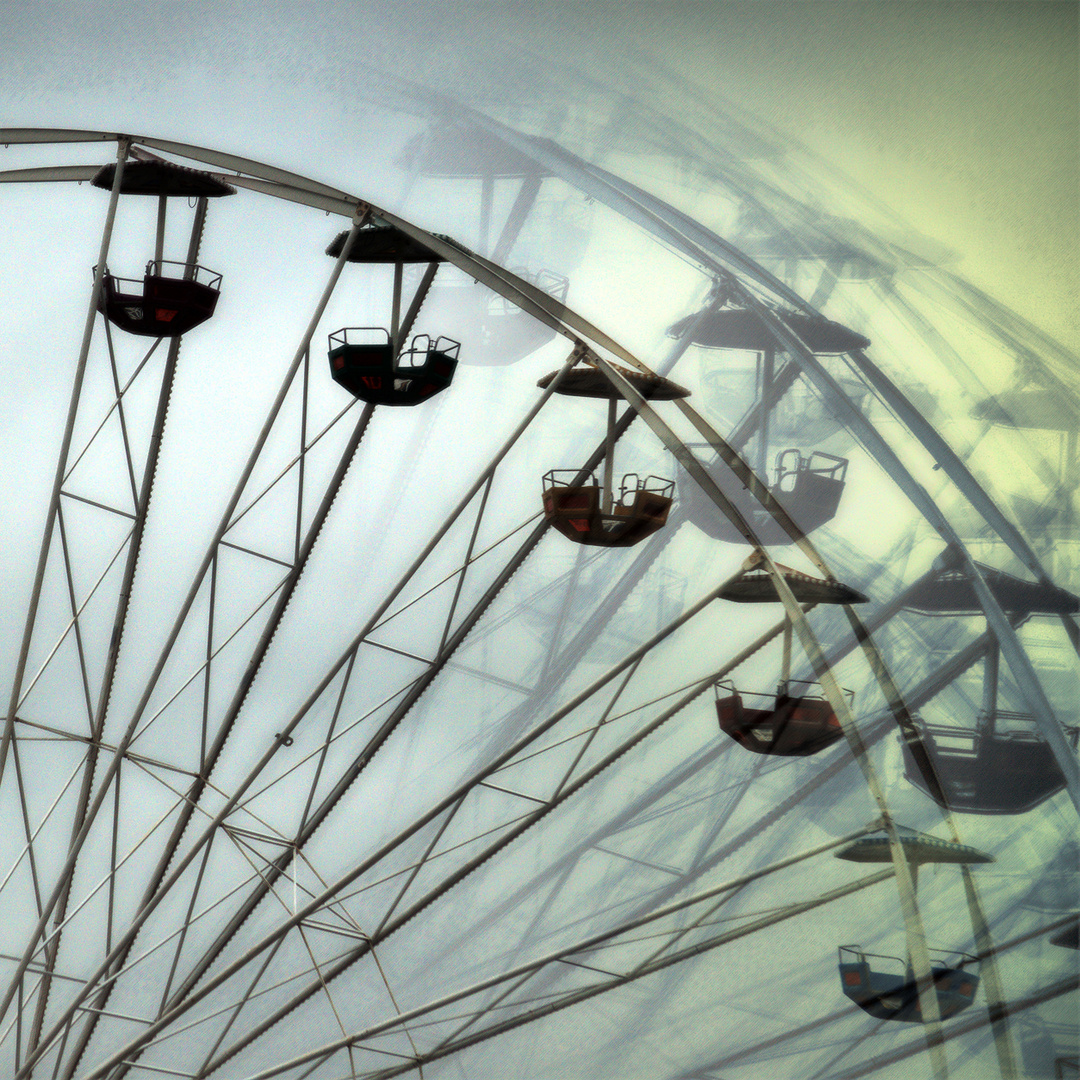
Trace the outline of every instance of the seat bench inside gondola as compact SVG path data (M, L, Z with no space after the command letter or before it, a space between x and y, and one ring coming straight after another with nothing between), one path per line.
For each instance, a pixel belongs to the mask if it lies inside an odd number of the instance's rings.
M443 336L433 341L426 333L413 336L409 349L396 356L389 332L381 327L354 327L339 330L329 336L329 361L333 379L359 399L372 404L415 405L450 386L456 368L459 343Z

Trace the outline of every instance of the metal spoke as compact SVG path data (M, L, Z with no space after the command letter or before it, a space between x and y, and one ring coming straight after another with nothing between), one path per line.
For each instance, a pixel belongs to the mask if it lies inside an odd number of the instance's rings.
M638 1048L685 1078L785 1057L822 1080L873 1074L918 1054L927 1076L965 1068L994 1059L1004 1080L1018 1070L1007 1019L1075 989L1075 981L1018 984L998 955L1066 924L1035 927L1026 892L961 870L986 1009L942 1025L924 933L941 927L942 883L915 884L886 795L905 810L905 823L960 841L932 736L938 714L1023 707L1061 768L1072 803L1049 804L1049 834L996 818L1001 863L1022 848L1026 873L1067 840L1080 785L1064 701L1080 631L1068 613L1056 624L1004 603L973 557L1018 561L1029 586L1052 584L1040 561L1063 533L1056 524L1035 540L1031 525L1072 499L1077 435L1018 436L1008 451L1037 490L1017 497L987 488L987 458L1009 433L980 410L1005 369L1044 372L1071 402L1069 351L982 292L815 197L809 173L772 134L684 86L694 122L669 122L657 100L623 102L665 164L645 189L615 174L622 150L581 158L555 141L574 124L620 133L597 78L566 121L528 113L529 136L418 84L363 68L366 100L392 99L418 122L493 146L491 161L438 182L458 191L424 221L454 216L480 253L354 195L248 158L168 140L85 131L0 130L0 143L116 145L99 255L12 678L0 759L11 826L0 889L17 920L0 1011L13 1080L116 1080L134 1074L391 1077L447 1061L491 1061L538 1043L514 1031L600 996L612 1030L593 1027L582 1057L631 1074ZM352 227L265 412L234 411L242 458L222 443L219 506L190 551L159 540L179 507L153 489L180 339L92 338L125 170L182 164L296 215L326 210ZM709 1000L685 1008L704 968L694 960L754 933L784 945L783 922L893 877L903 918L870 931L904 936L924 1021L884 1052L863 1045L878 1029L829 982L820 1018L782 1013L784 992L821 974L796 948L773 1003L760 1002L761 979L736 990L729 1007L767 1026L727 1034L708 1050L661 1045L661 1032L708 1016ZM515 352L470 357L465 333L456 391L415 412L340 401L311 368L311 343L356 240L381 230L403 244L383 268L392 345L404 347L429 297L486 341L498 331L483 296L571 351L542 394L495 371L470 403L468 382ZM798 559L874 594L866 615L798 604L771 547L759 559L783 606L781 622L717 602L738 552L712 540L686 498L664 530L629 553L565 547L519 482L557 440L615 493L614 450L622 456L672 455L698 499L756 549L762 512ZM565 187L633 251L661 249L689 285L680 304L659 288L640 340L662 342L671 306L684 315L646 365L622 345L613 306L591 322L506 263L521 237L531 268L560 234L545 216ZM818 684L846 738L811 759L749 756L718 727L707 695L719 678L760 689L773 673ZM827 834L876 809L890 844L891 866L819 895L761 878L851 837L792 854L806 824ZM804 536L797 502L767 472L779 439L801 440L803 421L832 453L857 443L844 513ZM987 624L928 622L915 600L933 586L941 563L924 573L926 542L957 552ZM583 444L575 415L541 413L575 366L607 377L609 438ZM765 327L753 390L726 379L731 404L715 405L713 373L753 374L752 349L737 361L708 340L704 319L733 309ZM825 304L882 350L815 354L790 313L816 319ZM921 363L955 376L941 397L957 424L939 428L908 397ZM0 182L85 182L99 166L57 165L0 172ZM642 390L653 373L680 379L698 395L669 405ZM184 276L193 281L208 198L199 195ZM672 79L659 67L642 75L642 94L670 93ZM329 516L339 492L361 511L360 525ZM859 518L888 504L898 516L864 535ZM438 262L448 261L472 290L436 285ZM712 229L679 208L708 193ZM157 486L176 483L185 425ZM427 174L431 135L409 167L409 186ZM154 254L163 266L165 196L159 195ZM351 461L361 452L365 490L345 485ZM991 350L984 368L965 351L967 337ZM579 255L568 248L543 273L564 272ZM499 169L503 151L515 162L516 191Z
M0 745L0 781L3 776L18 703L21 699L21 686L34 629L51 542L60 491L72 438L96 314L98 300L101 294L104 270L129 142L121 137L117 144L117 159L108 209L106 215L91 295L89 301L66 424L57 467L20 653L16 668L4 733ZM4 1014L10 1001L10 994L0 1012Z
M505 847L558 805L573 796L611 763L659 727L712 685L728 669L742 661L738 658L716 672L709 674L673 705L636 732L572 783L565 786L558 796L528 815L490 847L469 860L383 928L381 934L355 949L332 968L331 977L336 977L373 947L410 921L414 915L490 859L495 852ZM395 845L410 836L459 797L456 792L403 833L397 840L336 883L331 892L336 892L356 878ZM226 1051L213 1065L217 1067L272 1026L318 988L310 986L286 1008L257 1026L244 1042ZM576 700L555 713L502 755L502 761L509 760L519 745L526 745L576 707ZM657 636L661 640L703 608L720 592L721 585L707 595L706 599L691 608ZM638 656L633 653L601 681L602 685L634 663ZM482 781L500 760L496 759L493 764L475 775L463 788L463 792ZM748 655L756 651L778 631L771 631L743 652ZM600 686L590 688L578 697L587 700ZM224 971L202 988L201 994L225 975ZM656 644L656 638L636 652L643 654ZM190 1007L197 996L177 1008Z
M557 1007L566 1007L568 998L579 1000L582 993L587 997L655 972L703 951L707 951L848 894L892 877L892 870L884 870L828 892L811 901L787 905L777 913L755 920L744 926L687 949L662 961L654 962L627 976L617 976L611 981L565 994ZM715 895L738 887L741 878L628 922L601 935L581 941L508 972L498 975L405 1014L409 1018L440 1008L499 983L515 980L526 971L531 973L549 964L596 947L604 941L698 903ZM304 1056L258 1074L251 1080L262 1080L303 1062L307 1057L325 1053L330 1047L322 1047ZM348 1042L357 1043L401 1021L395 1019L354 1034L332 1046L339 1047ZM792 858L798 860L845 842L846 838ZM770 873L782 867L778 864L749 876L751 878ZM536 1017L527 1014L509 1022L515 1025ZM434 1056L445 1056L446 1045ZM481 1011L486 1012L495 1006L489 1005Z
M83 689L90 738L94 740L94 710L85 649L79 619L80 610L76 597L71 558L64 523L62 506L57 509L56 520L62 555L76 646L79 662L79 668Z

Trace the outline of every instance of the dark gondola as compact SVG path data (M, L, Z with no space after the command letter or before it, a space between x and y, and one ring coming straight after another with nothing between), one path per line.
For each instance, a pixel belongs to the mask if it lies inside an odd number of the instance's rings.
M990 863L996 861L993 856L972 846L944 839L898 825L895 829L899 843L908 861L916 866L923 864L942 864L973 865ZM850 842L835 852L835 857L847 861L863 863L888 863L892 861L891 844L887 833L882 830Z
M842 990L847 997L876 1019L919 1023L923 1020L916 982L911 966L907 964L902 974L875 970L871 968L868 958L889 960L903 966L903 961L898 958L866 953L854 945L839 946L839 970ZM942 1019L949 1019L972 1004L980 981L979 977L961 967L933 966L932 974Z
M207 271L202 266L166 261L150 261L141 280L121 278L105 270L98 307L115 326L133 335L171 338L179 336L208 320L214 313L220 293L221 275ZM165 273L165 267L180 267L179 275Z
M773 331L757 312L742 307L730 306L707 313L698 322L691 339L694 344L704 348L762 352L782 348ZM841 354L870 347L869 339L832 320L783 309L770 310L812 353L824 355ZM674 323L668 330L669 336L680 338L700 315L692 314Z
M1080 402L1066 390L1039 386L1028 386L1002 392L975 405L971 411L973 416L999 426L1070 433L1075 433L1080 427Z
M164 260L163 251L167 198L182 197L203 200L235 194L235 189L216 176L158 159L126 161L120 183L120 194L158 197L158 217L156 255L147 264L142 280L119 277L104 267L98 309L117 327L133 335L174 339L208 320L214 313L220 293L221 275L207 270L196 263ZM116 163L103 166L92 179L93 186L111 190L116 172ZM201 230L201 210L196 216L196 234ZM193 233L192 251L197 250L196 238Z
M1050 943L1062 947L1073 949L1080 949L1080 914L1077 914L1070 924L1049 939Z
M426 400L450 386L457 364L458 343L444 336L434 341L426 334L418 334L412 340L411 347L395 357L388 330L376 327L342 328L329 336L329 361L333 380L364 402L400 406L413 406Z
M431 289L430 300L436 306L443 304L453 315L456 325L462 325L461 335L468 346L463 364L487 367L506 366L518 362L555 338L556 330L485 286L470 282L447 285ZM522 267L512 268L511 272L529 283L560 304L565 302L569 287L569 278L546 271L533 273Z
M808 756L816 753L839 740L844 734L833 707L825 697L809 695L794 696L789 692L794 684L790 682L779 688L771 707L749 707L744 704L743 695L731 683L718 683L716 687L716 707L720 729L746 749L759 754L782 756Z
M858 590L835 580L817 578L778 564L777 569L799 603L851 604L868 602L869 598ZM750 568L738 578L726 584L719 594L721 598L740 603L755 603L780 602L780 594L772 577L764 568Z
M589 546L624 547L638 543L664 526L673 501L674 481L654 476L641 477L633 472L622 477L616 498L613 476L615 406L621 396L601 369L594 364L585 364L566 373L554 391L562 395L603 399L608 401L607 452L602 482L590 475L583 484L578 478L580 470L551 470L543 476L543 504L545 517L557 531L573 542ZM645 398L668 400L687 396L690 391L660 376L618 367L618 372ZM555 377L554 372L539 380L538 386L545 389Z
M395 226L387 224L371 224L358 229L347 257L347 262L361 264L405 264L443 262L443 257ZM349 235L348 230L337 234L326 250L326 254L336 259L340 257ZM454 243L449 237L432 234L449 243Z
M931 724L919 721L923 742L938 779L939 786L925 776L906 743L902 741L906 779L941 805L960 812L992 815L1025 813L1063 790L1066 780L1051 748L1039 735L1032 715L998 709L999 647L992 641L983 662L983 700L973 726L958 724ZM971 575L958 552L948 547L935 561L931 575L909 593L906 607L925 615L958 617L984 614ZM991 594L1010 616L1067 615L1080 610L1080 598L1049 583L1030 582L990 567L977 564ZM1074 748L1077 742L1077 729L1066 729Z
M944 793L944 802L939 798L918 767L906 744L902 743L906 779L941 805L955 811L985 815L1026 813L1064 789L1065 778L1049 746L1032 730L1014 727L1004 731L989 725L985 714L980 713L974 729L921 723L922 738ZM995 718L1015 724L1033 724L1034 716L998 710ZM1071 728L1068 733L1075 748L1077 739L1076 728Z
M398 168L430 177L466 179L493 177L509 179L526 177L538 174L551 175L540 164L498 137L476 127L447 124L433 126L411 138L393 162Z
M847 459L818 451L804 457L797 448L787 448L776 455L775 482L769 489L804 536L835 518L846 482ZM689 476L684 475L680 482L680 500L684 513L695 525L712 538L729 543L746 543L746 538ZM725 494L765 546L786 545L796 541L745 486L725 488Z
M148 160L135 160L125 162L120 189L121 194L167 197L194 197L217 198L235 194L236 189L212 174L158 159ZM100 168L91 181L92 186L106 190L112 189L116 167L115 162Z
M414 334L408 349L402 346L443 257L396 226L377 219L356 230L345 260L358 265L393 265L392 331L381 327L345 327L329 335L329 362L333 380L365 403L414 407L450 386L458 363L459 342L444 336L434 339L426 334ZM402 307L403 265L423 262L428 268L403 325L399 325L398 314ZM337 233L325 253L338 260L346 250L349 232ZM446 236L438 238L453 244Z
M1055 585L1028 581L979 563L978 567L990 591L1004 611L1011 613L1060 615L1080 613L1080 598ZM909 593L906 605L908 609L927 615L979 615L983 613L973 582L965 569L947 565L936 567L932 574Z

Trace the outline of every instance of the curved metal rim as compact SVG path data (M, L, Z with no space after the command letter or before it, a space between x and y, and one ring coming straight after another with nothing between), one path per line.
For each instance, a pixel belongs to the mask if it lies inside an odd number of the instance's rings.
M230 168L241 166L251 178L229 177L229 181L279 197L326 209L330 203L338 203L336 213L354 217L369 206L358 198L294 174L236 156L164 140L95 132L64 131L46 132L33 129L0 129L0 142L48 142L55 143L122 140L130 138L133 142L197 160ZM530 284L458 244L441 239L392 214L370 207L372 213L401 229L574 342L583 345L574 331L644 371L648 369L606 334ZM808 350L776 320L764 315L767 326L801 365ZM0 179L10 180L45 179L83 179L80 167L65 167L67 176L54 175L58 170L18 170L21 175L5 174ZM692 242L681 236L681 245L704 256L703 266L719 273L727 273ZM786 288L773 278L768 285L789 299ZM906 492L914 482L900 465L908 484L893 477ZM816 381L812 355L803 372ZM921 499L912 499L921 512L931 520ZM813 311L799 297L793 298L803 310ZM864 425L868 422L848 402L850 409ZM764 275L762 268L740 256ZM643 412L631 398L635 412ZM862 355L859 360L873 367ZM996 607L995 599L990 595L991 606ZM982 581L976 570L975 581ZM755 302L748 292L748 302Z

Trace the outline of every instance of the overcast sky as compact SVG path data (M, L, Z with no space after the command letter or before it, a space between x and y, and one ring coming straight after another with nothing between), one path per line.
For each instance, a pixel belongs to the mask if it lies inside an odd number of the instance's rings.
M35 2L14 0L0 9L0 123L6 126L82 127L162 136L227 150L304 172L362 195L387 182L405 121L387 118L384 129L396 137L380 143L380 115L391 116L369 74L373 68L427 85L513 121L515 104L527 105L534 121L551 98L553 116L591 83L623 95L646 94L652 107L692 126L711 104L722 110L727 100L760 117L784 142L797 140L907 219L920 232L959 252L957 270L1058 337L1080 350L1078 230L1078 3L1048 3L742 0L734 3L621 3L612 0L476 3L427 0L357 3L335 0L194 3ZM254 260L273 241L290 271L317 261L323 275L330 271L319 244L299 251L295 219L278 206L280 231L267 224L269 211L238 199L212 213L236 228L225 237L241 250L219 266L218 232L207 242L206 263L230 275L221 314L184 353L190 415L185 427L182 392L172 403L167 440L177 433L177 489L215 516L221 500L189 481L184 454L207 459L205 430L189 418L200 412L235 422L239 410L235 382L272 394L274 383L236 377L260 361L260 342L293 333L272 320L302 317L308 299L275 295L257 319L245 319L243 259ZM41 448L38 430L60 432L61 420L47 418L19 393L19 377L34 393L66 403L36 366L17 363L27 350L21 344L8 350L6 397L19 416L5 426L8 439L20 432L20 473ZM88 288L90 255L105 201L100 191L82 220L66 224L60 216L79 202L58 200L56 216L19 226L54 243L61 236L78 273L57 269L49 279L52 293ZM683 742L668 742L657 759L629 759L612 790L612 803L666 765L666 757L716 735L711 703L705 703L700 727L683 726ZM32 338L35 356L50 356L51 319L40 312L57 297L19 305L15 288L6 289L5 330ZM852 467L852 492L868 492L881 530L907 528L908 517L895 514L896 491L863 457ZM304 645L312 670L325 643L310 628L323 622L317 603L340 604L346 588L326 588L310 608L290 609L296 635L320 640ZM841 930L831 928L819 940L802 933L798 939L799 963L834 980L832 949ZM442 398L447 417L477 401L482 377L494 386L502 374L463 365L454 393ZM684 549L702 552L702 563L671 558L694 587L716 572L717 553L683 529ZM1031 847L1033 830L1016 819L1013 833L995 819L979 818L970 829L997 842L1020 836ZM796 981L802 969L784 952L783 994L801 1010L818 1006ZM399 417L379 417L391 434L364 443L365 462L379 444L390 454L406 423ZM261 676L255 695L287 699L271 676L291 665L278 637L279 668ZM661 326L654 266L668 265L659 258L643 268L642 292L657 310L648 314ZM850 515L841 526L859 540L854 550L872 556L863 503L860 520ZM603 292L604 259L594 259L592 280L573 282L590 304ZM323 537L319 551L354 550L348 504L336 507L334 519L348 542L337 549ZM143 591L138 600L156 625L158 605L172 611L179 599ZM176 530L176 544L193 560L202 556L188 538L195 510L184 504L184 531ZM723 1040L725 1032L686 1013L686 1026L698 1040ZM41 512L54 458L47 447L32 506ZM618 339L629 326L610 305L596 319ZM3 270L8 282L40 280L9 255ZM1029 885L1024 868L1015 861L1003 865L1011 889ZM0 635L15 642L22 610L16 602ZM188 581L170 565L159 577L180 593ZM679 831L658 825L665 863L675 858L668 836ZM461 464L463 439L454 444L455 483L472 470ZM710 994L719 995L717 975L704 964L698 969ZM789 790L783 776L756 797L770 800ZM326 563L314 575L313 588L338 581ZM275 732L274 713L249 707L246 712ZM105 161L115 147L86 148L85 161ZM485 738L486 712L462 709ZM28 551L37 543L38 519L22 530ZM920 896L935 896L941 882L926 874ZM668 1052L668 1033L658 1021L657 1057ZM721 640L722 611L714 610L715 629L699 640ZM520 368L511 375L532 396L535 377L524 379ZM699 95L682 97L676 78L688 79ZM140 580L158 583L144 553ZM26 477L15 478L13 502L23 506L19 485L32 486ZM24 568L7 578L29 587L30 575ZM804 829L789 832L783 843L804 843ZM233 447L213 444L215 465ZM907 788L907 806L930 806ZM937 913L946 926L956 910L944 905ZM561 573L573 557L555 549ZM54 364L52 379L68 379L68 369ZM444 467L430 452L423 463L434 470ZM694 810L695 825L708 826L708 814ZM1050 857L1032 847L1034 868ZM254 752L234 738L229 752ZM413 803L401 799L395 810L412 814ZM178 508L155 495L155 510ZM529 488L539 510L538 474ZM494 433L481 430L477 445L494 440ZM711 799L721 786L712 782L702 788ZM537 846L556 831L537 830ZM326 241L341 223L325 222ZM243 333L245 349L226 346ZM160 550L176 559L169 537ZM536 460L550 452L550 444L540 443ZM298 686L309 665L296 665ZM513 632L531 633L523 618ZM171 222L191 212L179 205ZM455 701L453 685L439 703ZM154 737L176 739L161 726ZM742 558L733 546L722 558ZM124 639L128 656L137 635ZM474 432L462 419L456 430ZM540 652L540 636L527 647ZM439 925L425 920L416 931ZM613 1041L624 1033L613 1023ZM669 663L663 677L677 677ZM678 842L691 845L690 830ZM138 684L123 690L137 697Z
M618 89L631 90L655 75L649 60L743 106L836 164L918 227L962 253L961 272L1075 347L1080 345L1075 299L1080 287L1076 238L1080 229L1078 6L1075 2L912 2L908 0L742 0L738 2L622 3L570 0L437 3L426 0L361 3L150 3L134 6L100 2L37 3L18 0L3 7L2 121L9 125L82 126L160 134L252 154L348 185L350 128L368 88L365 63L465 97L533 103L545 94L521 60L525 53ZM677 116L681 103L673 92L665 104ZM353 159L349 171L374 163Z

